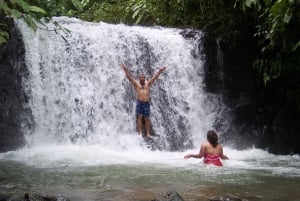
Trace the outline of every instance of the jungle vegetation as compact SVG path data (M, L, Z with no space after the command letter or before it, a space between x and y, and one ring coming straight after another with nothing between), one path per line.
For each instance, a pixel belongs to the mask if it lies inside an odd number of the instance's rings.
M300 71L300 0L187 0L0 0L0 44L5 43L9 37L9 33L7 30L6 17L23 18L32 29L37 30L39 27L38 23L41 18L49 20L54 16L66 16L79 18L88 21L97 22L102 21L110 23L123 23L131 25L158 26L200 29L210 33L215 37L228 42L228 44L234 44L236 37L241 33L241 26L246 26L253 32L253 36L257 42L256 46L259 51L253 61L253 65L260 74L263 81L267 84L271 81L283 77L299 77ZM291 96L295 99L300 111L300 87L298 82L291 91ZM56 23L58 28L66 31Z

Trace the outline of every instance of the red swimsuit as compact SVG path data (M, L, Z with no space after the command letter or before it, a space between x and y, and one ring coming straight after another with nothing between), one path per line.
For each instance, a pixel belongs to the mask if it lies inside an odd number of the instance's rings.
M205 154L204 157L204 163L207 164L212 164L218 166L223 166L220 160L220 158L219 154L213 154L207 153L209 154Z

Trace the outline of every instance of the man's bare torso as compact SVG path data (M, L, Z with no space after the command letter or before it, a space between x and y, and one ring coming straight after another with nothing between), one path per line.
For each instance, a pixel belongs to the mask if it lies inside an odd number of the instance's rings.
M139 102L140 101L145 102L149 102L150 100L150 88L147 82L145 82L144 85L142 85L139 83L137 83L136 87L135 85L136 97Z

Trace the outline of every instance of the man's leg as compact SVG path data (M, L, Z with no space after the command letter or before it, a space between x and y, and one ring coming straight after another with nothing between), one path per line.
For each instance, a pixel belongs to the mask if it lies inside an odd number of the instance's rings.
M149 138L153 138L153 135L152 137L150 130L151 132L151 127L150 118L149 117L145 117L145 124L147 136Z
M142 124L143 116L142 115L138 115L137 120L138 134L138 135L142 136Z

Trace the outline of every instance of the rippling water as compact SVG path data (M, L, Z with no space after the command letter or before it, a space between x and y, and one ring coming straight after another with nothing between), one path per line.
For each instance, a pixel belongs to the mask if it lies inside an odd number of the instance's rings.
M231 159L225 162L222 168L203 164L202 160L192 159L187 160L183 159L184 154L191 152L195 153L199 150L189 150L185 152L171 152L151 151L145 147L134 150L106 150L98 146L82 145L48 145L50 146L25 148L17 151L0 154L0 193L18 193L31 192L53 194L62 194L73 200L117 200L152 199L161 193L169 189L173 189L179 192L185 200L207 200L212 197L219 197L234 196L251 201L295 201L300 199L300 159L298 155L288 156L273 155L258 149L239 151L225 147L225 152ZM136 136L131 136L134 141Z

